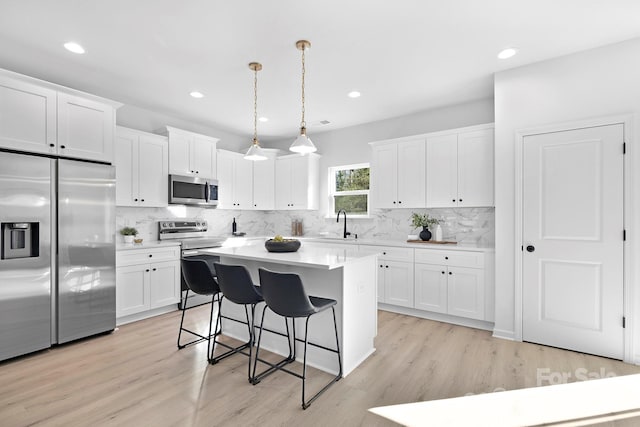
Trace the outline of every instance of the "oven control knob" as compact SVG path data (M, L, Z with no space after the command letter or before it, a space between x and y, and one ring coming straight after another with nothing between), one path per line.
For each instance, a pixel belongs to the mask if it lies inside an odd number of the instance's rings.
M168 223L164 222L166 223L163 223L162 226L166 228L167 226L168 228Z

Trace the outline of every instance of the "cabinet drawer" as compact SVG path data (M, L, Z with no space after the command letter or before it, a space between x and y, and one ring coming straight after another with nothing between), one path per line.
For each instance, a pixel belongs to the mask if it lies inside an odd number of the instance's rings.
M171 246L173 247L153 248L145 248L130 250L121 250L116 253L116 265L119 266L143 264L147 263L165 261L174 261L180 258L180 246Z
M419 249L415 249L415 262L417 263L438 264L443 265L476 268L484 268L484 253L480 252L454 251Z
M381 246L365 245L361 245L361 247L379 252L380 253L379 257L382 259L389 260L403 261L412 263L414 259L414 248L391 247Z

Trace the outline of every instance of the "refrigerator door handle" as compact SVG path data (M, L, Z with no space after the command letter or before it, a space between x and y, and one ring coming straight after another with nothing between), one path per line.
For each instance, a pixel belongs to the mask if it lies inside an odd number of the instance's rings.
M209 182L205 182L205 202L208 203L209 203L210 199L210 191Z

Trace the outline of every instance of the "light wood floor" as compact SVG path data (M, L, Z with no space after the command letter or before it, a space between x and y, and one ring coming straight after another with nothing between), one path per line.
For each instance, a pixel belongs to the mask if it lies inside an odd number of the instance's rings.
M370 407L491 392L497 389L514 389L537 386L538 372L554 375L571 374L569 381L574 381L576 374L589 373L622 375L640 372L639 367L608 359L526 343L518 343L492 338L489 332L380 311L376 353L346 378L338 382L305 411L300 408L300 380L283 373L275 373L253 387L246 379L246 357L237 355L212 366L206 363L206 343L178 351L175 344L180 314L176 312L123 326L113 333L62 346L0 364L0 426L46 425L59 426L219 426L361 426L388 425L384 420L366 412ZM199 326L205 326L208 313L205 307L188 312ZM311 369L310 391L327 379L328 374Z

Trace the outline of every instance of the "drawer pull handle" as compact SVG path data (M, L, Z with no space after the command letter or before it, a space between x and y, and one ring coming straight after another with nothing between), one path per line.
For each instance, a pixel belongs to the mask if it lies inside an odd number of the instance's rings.
M155 268L153 268L152 271L157 271L157 269Z
M443 274L445 274L445 271L440 272Z
M447 273L450 275L452 275L452 272Z
M151 254L149 254L150 259L153 255Z
M448 256L445 256L445 260L448 260L449 259Z
M148 272L151 270L147 269L144 271Z

